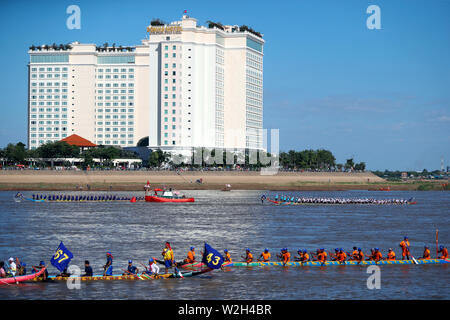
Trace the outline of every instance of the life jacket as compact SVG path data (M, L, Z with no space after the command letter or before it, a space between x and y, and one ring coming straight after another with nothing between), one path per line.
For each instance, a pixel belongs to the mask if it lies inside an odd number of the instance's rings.
M346 254L343 252L338 252L336 255L336 260L342 262L343 260L344 262L346 258Z
M441 254L441 259L448 259L449 257L448 253L448 249L447 248L443 248L445 249L441 250L442 256Z
M225 261L228 262L232 262L230 253L226 253L225 256Z
M430 251L429 249L426 249L424 250L423 259L429 259L431 258Z
M262 255L263 259L264 262L270 261L269 260L271 256L270 252L265 253L264 251L261 255Z
M188 262L194 262L195 260L195 252L191 251L189 251L187 255L187 258Z
M324 252L319 252L317 256L318 261L323 262L326 260L326 253Z
M173 254L173 250L172 249L168 249L166 247L163 251L163 254L164 260L170 260L170 261L174 260Z
M290 254L289 252L285 252L285 254L284 252L282 256L283 258L283 262L285 263L290 262Z
M400 244L401 249L402 247L402 253L405 254L410 251L408 249L410 245L409 241L403 241Z
M359 251L356 259L359 261L363 261L364 259L364 253L361 251Z
M253 261L253 255L249 252L246 257L246 262L248 263Z
M391 252L388 252L387 256L387 260L395 260L395 258L396 256L394 251L389 251Z
M308 261L309 259L309 254L307 253L303 253L301 259L302 257L302 261Z
M374 260L378 260L377 261L382 259L382 255L380 251L376 251L374 254Z

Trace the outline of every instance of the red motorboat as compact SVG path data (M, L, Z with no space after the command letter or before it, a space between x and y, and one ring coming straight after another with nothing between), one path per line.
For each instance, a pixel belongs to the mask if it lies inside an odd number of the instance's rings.
M146 190L145 197L145 201L148 202L177 202L175 203L184 202L193 202L196 200L193 198L188 198L184 195L180 195L179 191L174 191L170 189L169 190L157 189L159 188L151 190L147 189Z

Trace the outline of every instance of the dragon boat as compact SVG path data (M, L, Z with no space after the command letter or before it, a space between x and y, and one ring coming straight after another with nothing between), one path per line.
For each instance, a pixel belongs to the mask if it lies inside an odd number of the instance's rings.
M117 275L105 276L101 275L85 276L72 276L68 277L56 276L49 276L47 279L51 281L65 281L69 280L92 281L97 281L102 280L102 281L125 280L156 280L160 279L181 278L186 278L195 276L209 272L214 269L207 268L202 270L187 272L179 273L175 273L161 274L157 276L144 274L136 275L129 274L127 275ZM46 281L41 278L35 278L31 281Z
M0 284L11 284L18 283L26 281L34 280L38 278L44 272L46 268L42 268L40 271L33 274L26 275L13 277L1 278L0 279Z
M369 261L357 261L349 260L341 263L337 261L326 261L322 263L318 261L312 261L298 262L296 261L284 263L282 262L252 262L248 263L244 261L242 262L233 262L227 265L229 267L247 267L270 266L280 266L284 267L291 266L343 266L349 265L350 266L355 266L362 265L360 266L375 265L411 265L416 264L413 260L391 260ZM417 259L417 264L420 265L426 265L449 264L450 260L444 259Z
M313 199L305 201L285 200L276 200L268 198L266 200L270 203L277 205L299 205L306 206L329 205L333 206L340 205L405 205L407 204L412 205L418 203L412 199L406 200L395 199L393 201L387 200L361 201L353 199L334 199L329 201L320 199ZM400 200L397 203L395 200Z

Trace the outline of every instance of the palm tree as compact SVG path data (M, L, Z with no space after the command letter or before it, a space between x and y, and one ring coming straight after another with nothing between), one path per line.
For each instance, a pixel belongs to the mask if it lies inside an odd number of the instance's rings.
M103 46L104 48L103 52L104 51L107 51L108 44L106 41Z
M57 50L57 46L54 42L52 45L52 49L55 50Z
M130 46L126 47L126 49L129 53L130 52L132 51L132 47L128 47Z
M70 44L66 44L65 46L65 50L69 50L73 48L72 47Z
M121 44L118 49L121 53L122 52L124 48L123 47Z
M65 46L62 44L60 44L58 50L64 50Z
M47 52L49 50L50 46L46 44L46 45L43 46L43 47Z
M35 51L36 47L33 45L28 48L32 51Z
M42 47L41 46L37 46L36 49L40 51L42 50Z
M112 46L112 51L116 51L116 46L114 42Z
M100 46L96 46L96 51L100 51L101 49L101 47Z

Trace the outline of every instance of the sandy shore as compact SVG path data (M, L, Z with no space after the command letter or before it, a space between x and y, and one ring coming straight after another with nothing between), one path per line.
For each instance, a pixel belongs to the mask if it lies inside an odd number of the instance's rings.
M0 171L0 190L76 190L80 185L85 191L89 185L90 190L141 190L148 179L153 187L164 186L187 190L198 189L222 189L225 184L232 184L232 189L263 190L337 190L360 189L376 189L387 184L385 180L370 173L336 173L314 172L292 173L282 172L275 175L262 175L258 172L184 172L178 175L174 172L136 171L93 171L89 172L81 171L7 171ZM404 185L400 188L391 187L391 189L405 189ZM197 183L196 179L202 179L203 183Z

